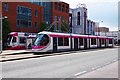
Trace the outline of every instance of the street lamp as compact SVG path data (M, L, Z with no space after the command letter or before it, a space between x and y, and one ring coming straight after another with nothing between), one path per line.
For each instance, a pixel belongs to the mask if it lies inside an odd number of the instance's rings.
M0 20L9 18L7 16L3 16L5 17L0 18Z
M1 15L0 18L1 16L0 21L1 25L0 26L0 33L1 33L0 37L1 35L0 40L0 53L2 53L2 46L3 45L2 41L3 43L2 38L2 21L3 19L7 19L9 17L6 16L2 17Z
M100 36L100 27L98 25L98 36ZM100 23L103 23L103 21L100 21Z
M69 18L69 22L70 30L70 44L71 42L70 46L71 45L70 47L72 51L72 13Z

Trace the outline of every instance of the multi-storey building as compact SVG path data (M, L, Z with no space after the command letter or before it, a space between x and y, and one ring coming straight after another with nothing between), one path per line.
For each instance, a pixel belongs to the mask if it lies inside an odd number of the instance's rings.
M64 2L58 1L60 2L42 2L41 0L38 2L37 2L33 0L28 0L31 1L33 3L44 7L44 21L49 24L53 23L56 19L58 22L59 18L61 21L70 21L68 20L69 18L69 4L68 4Z
M29 0L27 0L32 2L9 2L3 3L3 10L2 12L3 16L7 16L9 21L10 21L12 31L21 31L25 32L23 31L30 32L39 32L40 30L41 22L43 22L43 21L47 23L47 24L51 24L52 23L56 20L58 21L58 20L69 22L69 4L62 2L36 2ZM10 15L14 15L14 17L12 16Z
M56 19L57 21L61 20L63 22L67 22L68 24L69 20L69 4L68 4L64 2L52 2L52 11L51 9L52 14L51 12L52 16L51 18L53 23Z
M105 27L96 27L95 30L95 32L109 32L109 28Z
M99 27L99 23L98 22L90 21L92 20L87 20L87 29L86 27L87 31L86 29L86 34L93 35L95 35L95 27Z
M7 16L8 18L9 23L10 21L10 26L12 31L16 31L19 32L17 31L26 32L39 32L40 30L41 22L42 22L44 18L43 17L44 12L43 11L43 7L27 2L3 2L2 5L2 16Z
M101 32L97 33L99 32L95 32L96 35L102 36L113 37L114 38L114 42L115 44L118 43L120 44L120 31L113 31L103 32L104 31Z
M43 6L44 8L44 20L47 24L51 24L52 23L51 18L51 14L52 16L51 11L52 7L51 4L52 6L51 2L43 2L45 1L41 2L43 1L38 1L38 2L35 0L28 0L34 4L35 4L39 6Z
M73 9L70 9L70 14L72 14L72 25L73 31L71 32L78 34L86 34L87 30L86 32L87 28L86 30L87 26L87 9L85 5L84 4L80 4L77 8Z

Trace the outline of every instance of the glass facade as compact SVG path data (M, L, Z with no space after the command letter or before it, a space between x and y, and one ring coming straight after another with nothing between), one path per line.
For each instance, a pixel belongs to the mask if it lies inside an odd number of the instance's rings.
M32 25L31 21L32 23L32 12L31 8L26 7L22 6L17 6L17 26L20 27L31 27Z
M38 0L38 2L33 0L26 0L29 2L33 2L31 3L41 6L45 7L44 8L44 21L46 21L46 23L50 24L51 22L51 11L52 7L51 6L51 2L42 2L42 0ZM38 15L39 15L39 14L38 13Z
M51 11L52 7L51 6L51 2L38 2L40 6L44 6L44 19L49 25L51 22Z

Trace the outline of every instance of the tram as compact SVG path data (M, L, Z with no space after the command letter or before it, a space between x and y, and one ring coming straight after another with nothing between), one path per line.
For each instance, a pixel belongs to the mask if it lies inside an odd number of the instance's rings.
M27 38L30 43L31 41L31 44L29 46L31 45L32 48L32 43L35 39L37 35L36 33L32 33L20 32L12 32L8 34L7 44L7 48L5 49L14 50L18 50L25 49L27 45Z
M33 43L32 50L34 52L55 52L59 51L72 50L88 49L93 48L98 48L113 47L114 45L114 41L112 37L100 36L85 35L75 34L62 33L52 32L43 31L43 32L38 33L39 36L37 37Z

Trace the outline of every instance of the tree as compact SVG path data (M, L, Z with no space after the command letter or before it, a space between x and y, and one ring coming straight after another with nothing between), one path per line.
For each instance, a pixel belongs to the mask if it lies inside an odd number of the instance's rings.
M48 24L47 26L46 22L42 22L41 24L40 31L43 31L47 28Z
M3 19L2 22L2 36L3 46L3 50L5 46L3 45L6 43L8 34L11 32L9 20L8 22L8 19Z

